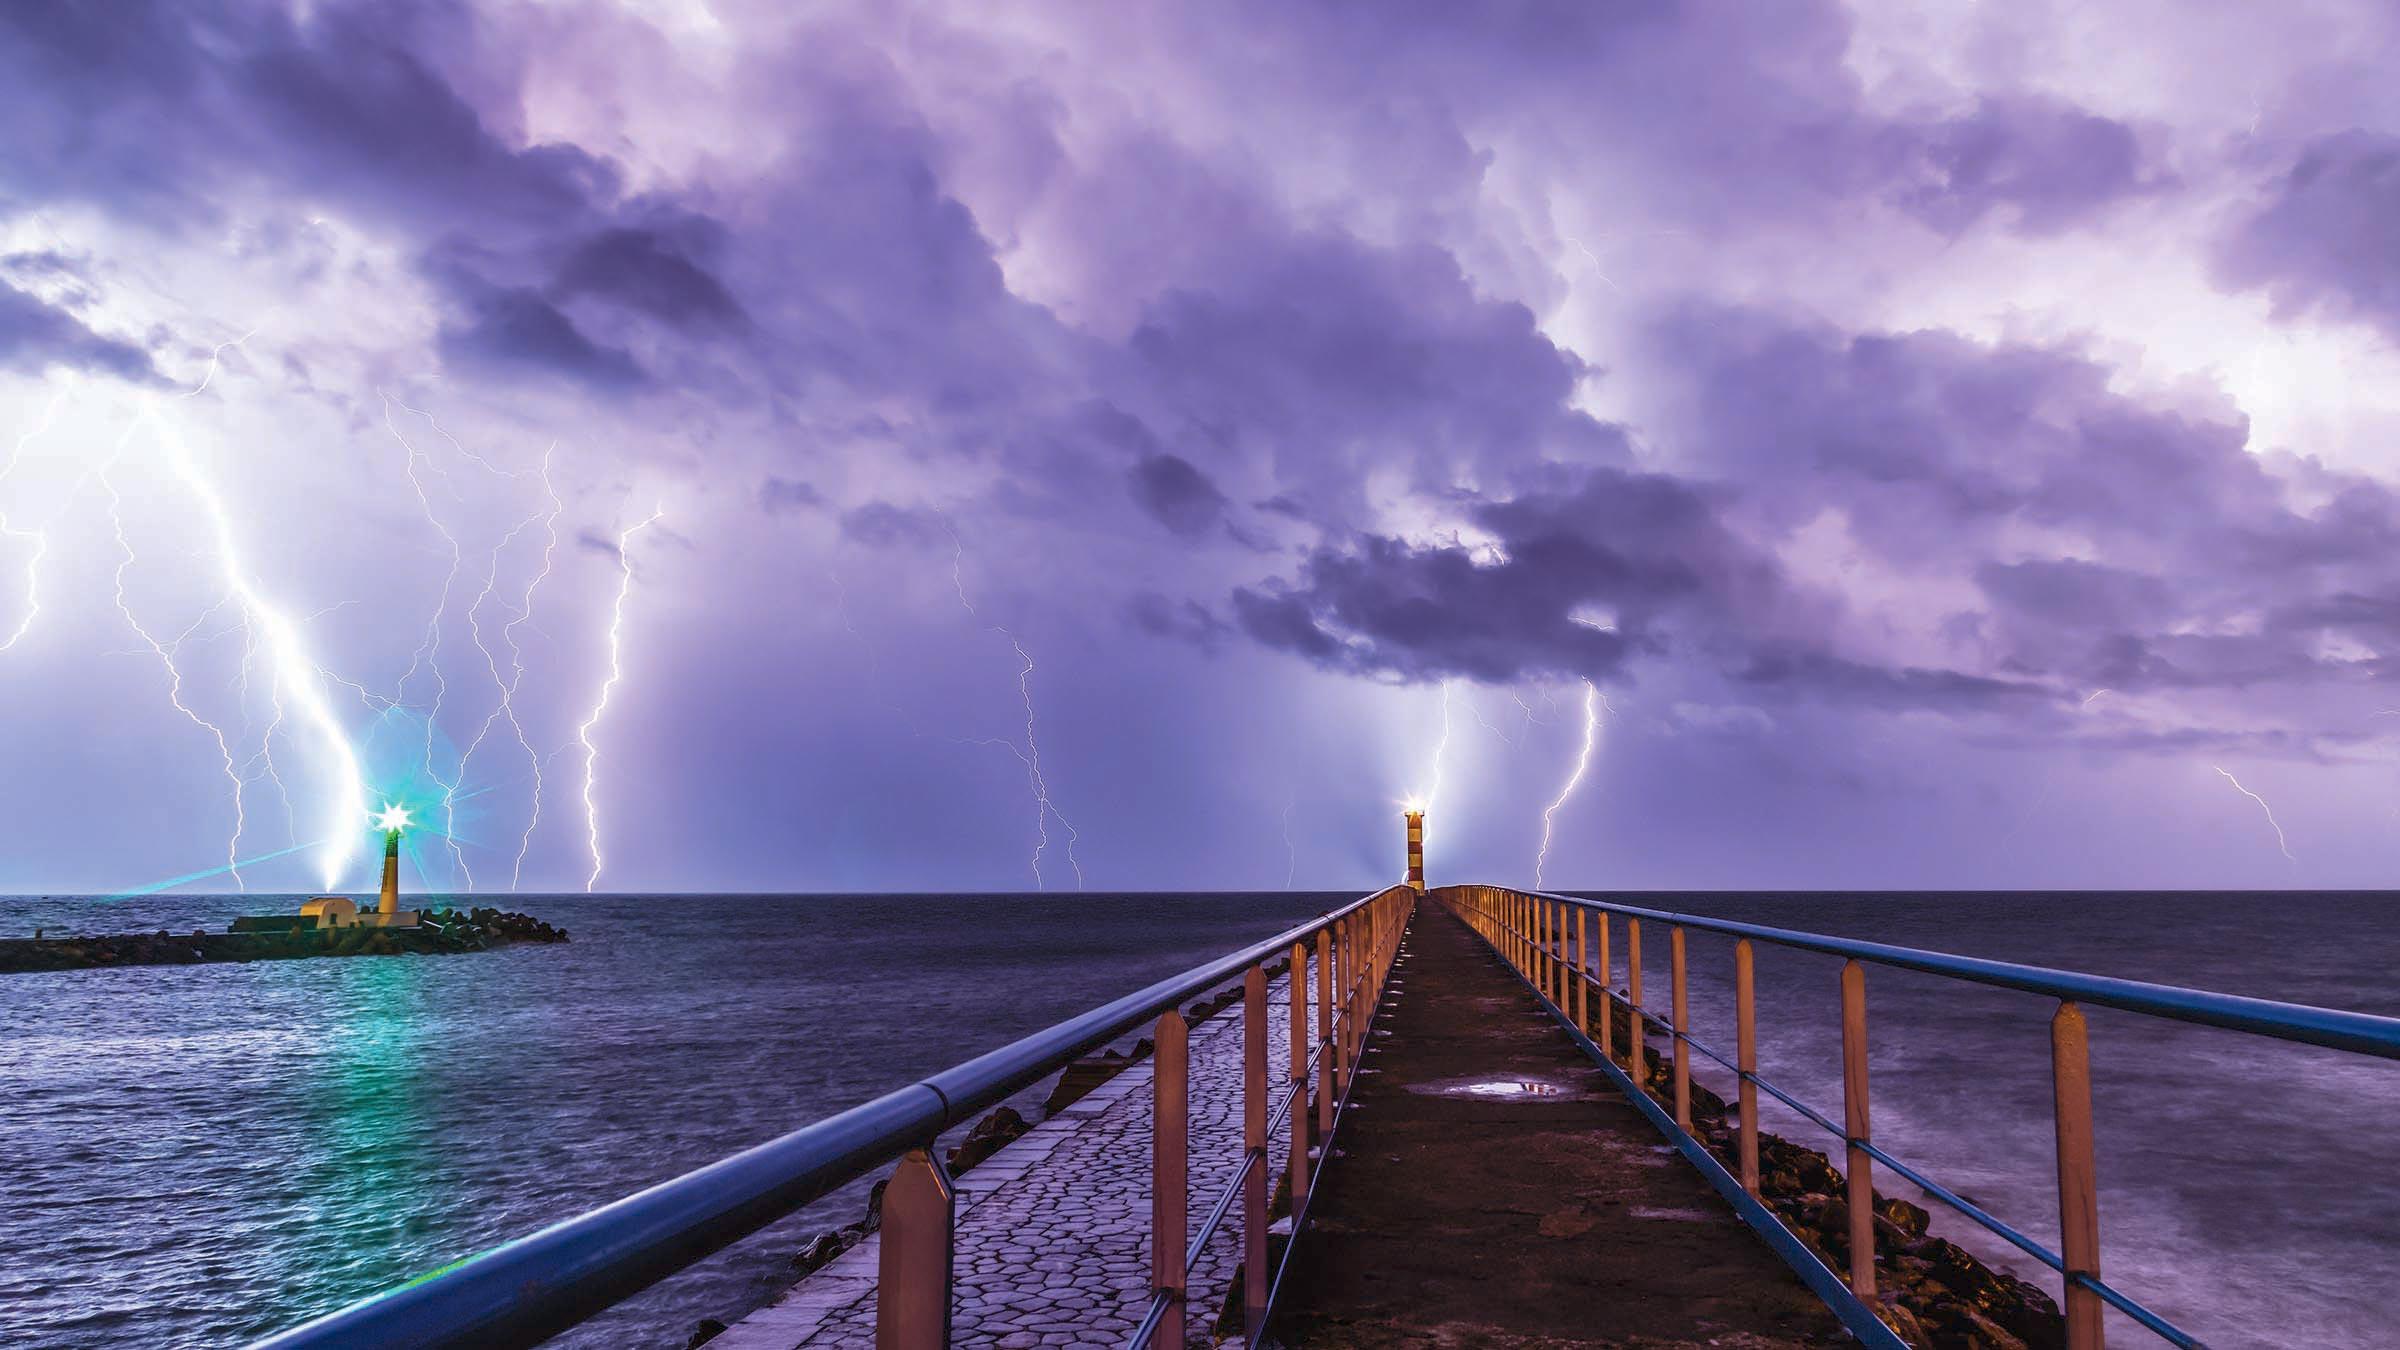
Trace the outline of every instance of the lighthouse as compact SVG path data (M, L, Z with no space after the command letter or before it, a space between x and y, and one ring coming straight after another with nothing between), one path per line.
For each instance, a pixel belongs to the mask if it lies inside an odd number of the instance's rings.
M1412 807L1404 812L1406 839L1406 883L1421 894L1426 890L1423 860L1423 829L1424 811Z
M402 805L390 805L374 815L372 823L384 833L384 845L379 902L373 915L361 914L356 920L359 924L388 928L417 926L420 918L416 911L399 909L399 860L402 835L411 822L409 810Z
M398 877L401 828L386 828L378 913L388 916L398 913Z

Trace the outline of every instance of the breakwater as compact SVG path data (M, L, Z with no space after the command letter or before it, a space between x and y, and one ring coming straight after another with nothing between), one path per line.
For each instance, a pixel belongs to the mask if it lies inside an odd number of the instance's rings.
M1932 1233L1928 1210L1878 1189L1874 1197L1875 1248L1886 1286L1876 1312L1911 1345L1958 1346L1970 1350L2065 1350L2065 1324L2055 1301L2037 1285L1983 1261L1958 1244ZM1762 1130L1759 1135L1760 1198L1831 1270L1847 1269L1850 1251L1850 1222L1844 1175L1824 1153ZM1692 1132L1731 1170L1738 1171L1738 1111L1695 1078L1689 1085ZM1655 1098L1666 1101L1672 1092L1672 1059L1647 1043L1643 1051L1645 1089ZM1615 1044L1631 1044L1631 1010L1609 999Z
M568 932L528 915L480 907L470 910L427 910L418 925L406 927L293 928L271 931L111 934L0 940L0 975L139 966L231 963L323 957L448 954L490 950L518 943L560 943L568 940Z

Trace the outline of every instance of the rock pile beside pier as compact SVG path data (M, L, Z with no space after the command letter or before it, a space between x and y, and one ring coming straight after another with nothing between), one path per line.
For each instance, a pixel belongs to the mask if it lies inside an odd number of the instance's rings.
M169 932L0 940L0 974L156 965L185 965L341 956L445 954L489 950L521 942L556 943L569 940L565 931L529 915L479 907L469 910L425 910L417 927L294 928L283 931L173 934Z
M2055 1303L2040 1287L1989 1265L1952 1242L1932 1235L1927 1210L1879 1191L1874 1195L1879 1314L1908 1344L1978 1350L2065 1350L2064 1322ZM1846 1178L1825 1155L1763 1130L1759 1134L1760 1194L1765 1203L1837 1274L1848 1270L1850 1248ZM1738 1112L1696 1080L1690 1084L1693 1132L1730 1171L1739 1172ZM1643 1047L1647 1084L1654 1099L1672 1099L1672 1062L1649 1043ZM1628 1044L1630 1012L1612 1001L1614 1045ZM1665 1034L1653 1026L1650 1038Z

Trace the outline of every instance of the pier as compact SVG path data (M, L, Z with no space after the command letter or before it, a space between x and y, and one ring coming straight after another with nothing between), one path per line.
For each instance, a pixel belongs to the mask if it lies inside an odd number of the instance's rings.
M2085 1007L2102 1007L2385 1059L2400 1058L2400 1020L2001 963L1567 896L1480 886L1424 887L1413 879L820 1122L269 1339L270 1347L530 1346L852 1181L883 1175L877 1232L710 1342L734 1350L798 1347L1077 1346L1993 1346L2202 1345L2200 1337L2105 1280ZM2050 1001L2057 1188L2056 1248L1908 1163L1873 1128L1868 969L1899 968ZM1757 1072L1757 1044L1775 1025L1753 994L1752 964L1761 946L1839 958L1825 993L1842 1011L1841 1102L1814 1104ZM1154 1048L1132 1066L954 1178L943 1163L943 1140L1094 1052L1141 1037ZM1692 1034L1686 936L1731 939L1736 1044L1708 1045ZM1980 1262L1952 1239L1977 1230L2050 1274L2048 1291ZM1760 1128L1761 1097L1779 1100L1824 1136L1795 1143ZM1644 969L1644 928L1671 953L1664 969Z

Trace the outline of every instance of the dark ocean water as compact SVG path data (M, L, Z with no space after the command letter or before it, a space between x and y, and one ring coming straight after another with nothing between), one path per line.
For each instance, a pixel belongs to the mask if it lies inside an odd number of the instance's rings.
M574 930L573 944L457 957L326 960L0 977L0 1345L218 1347L271 1331L783 1132L1310 915L1346 894L1032 897L523 897L511 903ZM2391 1156L2400 1067L2096 1010L2092 1015L2107 1276L2218 1346L2391 1346L2390 1290L2400 1286L2400 1169ZM1641 903L1995 957L2400 1016L2400 901L2380 895L1640 896ZM1869 979L1877 1141L2046 1240L2055 1240L2045 1000L1876 970ZM779 1286L779 1267L808 1232L856 1217L860 1196L845 1193L663 1285L561 1343L677 1347L700 1317L736 1315ZM1838 1117L1835 961L1760 950L1762 1070ZM130 901L0 899L0 933L220 929L233 914L289 907L271 898L152 897ZM1730 952L1701 936L1690 952L1698 1033L1730 1045ZM1648 933L1652 1000L1665 1004L1665 935ZM1768 1127L1822 1148L1805 1123L1769 1112ZM2146 1343L2122 1324L2115 1344Z

